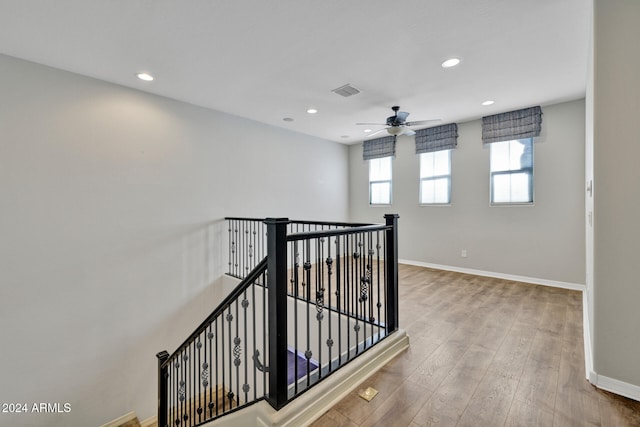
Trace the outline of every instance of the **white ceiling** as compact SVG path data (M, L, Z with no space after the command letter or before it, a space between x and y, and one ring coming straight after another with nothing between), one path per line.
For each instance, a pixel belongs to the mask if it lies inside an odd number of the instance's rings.
M229 0L0 0L0 52L5 54L206 107L337 142L352 143L364 140L363 126L356 126L355 122L384 122L394 104L411 113L408 120L441 119L443 123L458 122L509 110L576 99L584 96L590 25L589 0ZM346 99L330 91L349 82L362 92ZM440 62L454 56L462 60L456 68L443 69ZM134 76L142 70L155 75L155 81L146 84ZM496 103L486 108L479 104L490 98ZM305 113L310 106L320 110L315 116Z

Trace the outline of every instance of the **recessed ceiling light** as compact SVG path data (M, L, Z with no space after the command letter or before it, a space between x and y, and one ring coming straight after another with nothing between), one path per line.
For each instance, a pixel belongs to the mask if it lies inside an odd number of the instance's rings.
M154 79L155 78L151 75L147 73L138 73L137 76L140 80L147 81L153 81Z
M460 59L458 58L451 58L449 59L444 61L441 65L443 68L450 68L455 66L459 64L460 63Z
M369 129L365 129L364 131L365 133L369 133L373 130Z
M293 122L294 120L293 118L289 117L285 117L281 120L288 122Z
M494 104L495 101L491 100L487 100L483 102L482 101L481 105L486 106L488 106Z
M319 111L317 109L313 108L309 108L307 111L308 114L315 114Z

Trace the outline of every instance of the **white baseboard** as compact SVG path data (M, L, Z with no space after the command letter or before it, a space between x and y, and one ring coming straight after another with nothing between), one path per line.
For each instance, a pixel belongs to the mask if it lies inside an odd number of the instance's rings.
M635 385L604 376L593 373L592 378L589 379L596 387L640 402L640 386ZM590 380L595 380L595 382Z
M141 427L149 427L155 425L157 425L157 416L152 416L140 422Z
M595 374L593 370L593 357L591 336L589 314L588 292L587 292L586 287L582 294L583 309L583 333L584 347L585 369L585 375L587 380L592 383L591 378Z
M585 290L583 293L583 321L585 361L586 377L589 382L598 388L604 390L638 401L640 401L640 386L635 385L598 374L594 371L592 347L588 306L588 294Z
M398 261L399 263L436 269L441 270L457 272L461 273L501 279L520 282L535 284L571 290L584 291L585 289L585 284L580 284L544 279L493 272L466 268L454 266L442 265L410 260L405 260L403 259Z
M103 425L100 427L116 427L121 425L129 421L133 420L137 417L135 412L131 412L122 416Z

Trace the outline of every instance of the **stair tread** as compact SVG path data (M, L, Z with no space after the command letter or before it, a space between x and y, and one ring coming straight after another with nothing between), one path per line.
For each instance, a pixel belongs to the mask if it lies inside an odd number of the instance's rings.
M119 425L118 427L141 427L140 423L137 417L124 423Z

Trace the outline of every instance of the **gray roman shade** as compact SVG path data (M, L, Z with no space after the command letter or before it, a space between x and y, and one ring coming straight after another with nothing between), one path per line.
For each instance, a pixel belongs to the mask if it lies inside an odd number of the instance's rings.
M416 153L417 154L453 149L457 147L457 138L458 136L456 123L453 123L440 126L417 130L415 135Z
M363 159L368 160L386 157L391 156L395 156L396 136L389 136L385 137L363 141Z
M537 106L520 110L489 116L482 117L482 140L484 144L497 142L529 138L539 136L541 130L542 114L541 107Z

